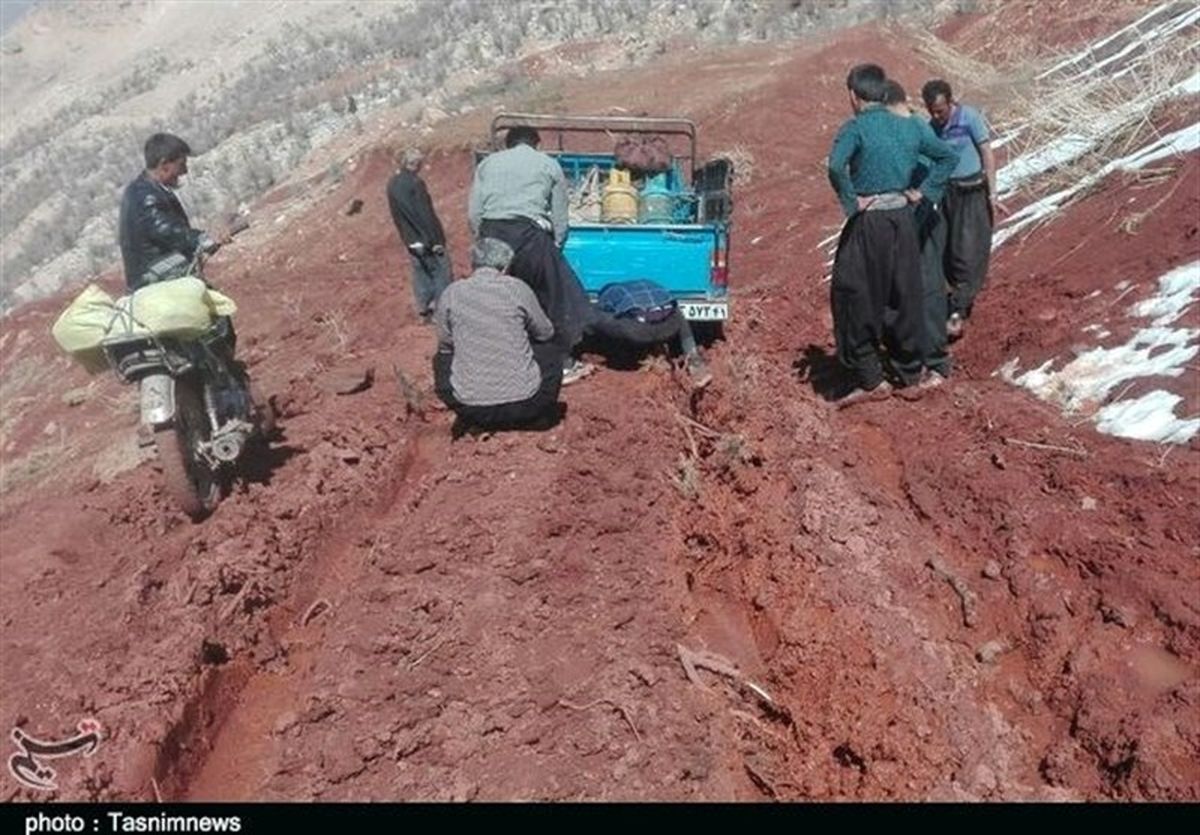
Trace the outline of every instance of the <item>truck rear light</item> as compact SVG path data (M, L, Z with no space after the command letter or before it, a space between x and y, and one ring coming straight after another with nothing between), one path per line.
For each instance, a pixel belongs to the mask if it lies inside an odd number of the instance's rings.
M724 249L718 249L714 251L712 260L710 280L713 286L723 287L727 286L728 278L728 270L727 266L726 253Z

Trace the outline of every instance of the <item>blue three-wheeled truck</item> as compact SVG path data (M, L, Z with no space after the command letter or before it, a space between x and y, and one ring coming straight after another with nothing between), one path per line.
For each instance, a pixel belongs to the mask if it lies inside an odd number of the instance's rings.
M564 254L592 299L609 283L648 278L671 292L685 318L691 321L721 323L730 318L729 271L732 163L723 157L698 165L696 158L696 126L686 119L547 115L512 113L495 116L491 128L491 149L501 149L506 129L521 125L537 128L541 136L540 149L558 161L566 175L571 207L571 216ZM617 146L641 141L653 142L662 152L654 173L625 170Z

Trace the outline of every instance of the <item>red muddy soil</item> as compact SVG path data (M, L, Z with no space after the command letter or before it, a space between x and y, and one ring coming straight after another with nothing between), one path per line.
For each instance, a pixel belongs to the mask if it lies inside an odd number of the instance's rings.
M85 714L100 719L106 734L95 757L58 761L60 798L440 799L964 799L1191 798L1200 795L1199 471L1196 444L1171 450L1099 435L992 375L1013 355L1027 365L1061 353L1094 318L1079 300L1128 278L1148 293L1155 277L1197 256L1195 154L1149 193L1119 179L998 256L948 388L836 412L822 396L834 382L824 254L816 247L840 222L822 160L844 111L844 69L863 55L915 84L926 72L902 38L867 28L808 43L672 53L650 68L565 83L560 90L572 113L637 103L648 112L688 113L701 124L702 155L740 149L745 159L736 208L735 319L708 353L717 379L702 395L689 394L668 364L655 359L636 371L606 370L564 392L568 415L556 430L450 441L448 414L432 407L427 368L433 335L413 320L406 275L381 192L391 167L385 150L360 155L343 177L310 180L303 205L286 191L256 209L253 230L213 263L216 281L240 302L241 352L283 410L283 435L209 520L194 525L170 509L151 462L135 465L135 402L117 384L67 369L45 334L62 298L18 312L0 337L4 369L1 719L43 738L67 734ZM482 137L487 114L439 126L427 177L462 267L470 157L462 137ZM1118 206L1145 209L1175 189L1128 234L1100 229ZM334 390L371 369L372 387L344 396ZM5 798L44 798L6 781ZM366 201L361 214L340 213L352 197ZM422 394L404 397L397 370Z

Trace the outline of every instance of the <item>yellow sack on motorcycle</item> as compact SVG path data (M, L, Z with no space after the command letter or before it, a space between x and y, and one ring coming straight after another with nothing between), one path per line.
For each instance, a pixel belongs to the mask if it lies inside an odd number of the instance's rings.
M107 338L128 338L151 334L181 338L195 338L209 329L218 317L234 315L237 307L229 297L207 287L200 279L189 277L157 283L141 288L132 295L115 300L96 284L88 285L58 318L52 328L52 335L58 345L92 374L109 368L101 344Z
M208 300L216 316L233 316L237 311L237 305L231 298L214 289L208 289Z
M148 285L139 289L132 295L129 311L134 323L156 335L187 339L199 336L210 328L217 317L231 315L237 310L234 302L226 296L208 288L202 280L192 277L185 277Z
M100 345L120 313L116 303L111 296L97 285L89 284L57 319L52 327L52 335L57 344L91 373L97 373L107 368L108 364Z

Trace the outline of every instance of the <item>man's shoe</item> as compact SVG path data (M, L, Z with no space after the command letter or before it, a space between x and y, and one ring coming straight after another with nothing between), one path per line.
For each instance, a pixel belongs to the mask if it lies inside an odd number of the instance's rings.
M928 390L937 388L943 385L947 382L947 377L935 370L928 370L923 379L917 384L917 388L924 390Z
M940 373L926 368L922 374L919 380L900 389L897 394L900 398L910 402L914 402L924 397L931 391L940 387L946 383L947 378Z
M711 383L713 378L706 363L698 356L693 355L688 358L685 364L685 368L691 380L692 389L700 389L704 388Z
M838 410L860 403L885 400L891 396L893 389L893 385L885 380L874 387L869 389L856 388L846 395L834 402Z
M563 386L569 385L582 379L588 376L595 371L595 366L590 363L573 360L569 366L564 366L562 382Z
M961 314L956 312L951 314L947 322L947 335L950 341L958 340L962 337L965 325L965 320Z

